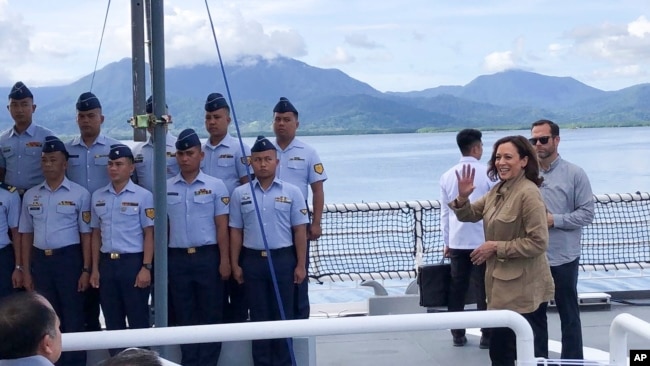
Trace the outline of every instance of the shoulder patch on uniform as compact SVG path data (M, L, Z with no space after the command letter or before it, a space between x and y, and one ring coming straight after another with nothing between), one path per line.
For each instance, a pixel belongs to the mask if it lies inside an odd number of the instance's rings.
M5 183L0 183L0 188L1 188L13 193L14 192L15 192L17 188L14 186L9 185Z
M152 220L155 218L155 209L153 208L147 208L146 210L145 208L145 213L146 217Z
M300 209L300 211L303 215L307 215L308 211L307 209Z
M230 197L229 197L223 196L225 197L221 197L221 201L226 205L228 205L230 201Z
M321 174L324 172L324 168L322 163L318 163L313 166L315 172L320 175Z
M87 224L89 224L91 220L91 212L89 211L83 211L82 214L82 220Z
M251 158L249 157L251 156L246 156L248 157L241 157L240 160L242 164L246 165L250 165Z

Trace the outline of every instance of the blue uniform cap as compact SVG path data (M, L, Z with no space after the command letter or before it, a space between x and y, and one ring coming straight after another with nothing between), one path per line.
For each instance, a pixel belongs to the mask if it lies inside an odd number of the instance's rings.
M257 139L251 149L251 153L257 152L261 152L269 150L276 150L276 149L275 145L268 140L268 139L263 136L258 136Z
M179 135L175 144L176 149L183 151L191 148L195 146L200 146L201 144L200 140L194 129L186 129L182 131Z
M33 95L29 89L22 81L17 81L13 86L8 96L9 99L20 100L27 98L33 98Z
M212 93L210 94L209 94L206 100L205 107L205 111L209 112L213 112L219 109L224 108L229 108L229 107L223 95L219 93Z
M285 97L281 97L279 101L275 106L273 110L274 113L281 113L292 112L298 115L298 112L289 100Z
M58 151L63 152L67 159L69 155L66 148L64 143L56 136L46 136L44 144L42 148L42 152L45 153L57 152Z
M114 160L125 157L130 158L132 161L134 158L131 149L127 146L123 144L114 144L110 146L109 159L110 160Z
M153 113L153 96L149 96L146 102L146 113ZM165 106L168 110L168 106L166 105Z
M80 95L77 101L76 106L77 111L87 111L98 108L101 108L101 104L98 98L91 92L85 92Z

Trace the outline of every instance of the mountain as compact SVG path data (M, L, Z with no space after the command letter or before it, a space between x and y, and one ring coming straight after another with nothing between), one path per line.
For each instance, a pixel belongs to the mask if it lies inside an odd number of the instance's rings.
M248 135L271 133L272 108L281 95L288 97L300 111L300 134L388 133L445 130L455 130L467 127L487 129L506 128L527 128L533 120L550 118L560 124L578 127L593 126L617 126L650 124L650 84L641 84L617 91L607 92L589 86L569 77L555 77L519 70L511 70L477 77L465 86L441 86L420 91L383 93L360 81L354 79L337 69L321 69L290 58L265 59L252 57L225 66L238 123L242 132ZM166 97L174 122L171 129L177 132L190 126L205 136L203 121L205 96L214 91L226 93L221 70L217 65L197 65L192 67L175 67L166 70ZM106 118L103 128L105 133L120 138L127 138L133 134L126 122L132 115L131 59L124 59L108 65L94 73L93 92L100 98ZM77 96L90 88L93 75L88 75L65 86L32 88L37 106L35 120L62 135L72 135L78 133L75 121L74 106ZM12 124L8 112L4 108L0 120L5 128ZM144 78L149 86L149 74Z

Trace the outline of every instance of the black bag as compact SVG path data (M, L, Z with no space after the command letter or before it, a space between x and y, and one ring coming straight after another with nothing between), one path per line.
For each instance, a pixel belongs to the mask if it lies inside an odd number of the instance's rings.
M443 259L440 263L424 265L419 267L417 282L419 286L420 300L420 306L427 307L434 307L447 306L451 276L451 264Z

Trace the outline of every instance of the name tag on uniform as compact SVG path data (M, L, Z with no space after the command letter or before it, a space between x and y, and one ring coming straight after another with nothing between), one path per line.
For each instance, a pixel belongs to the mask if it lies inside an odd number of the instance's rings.
M218 157L219 158L233 158L233 155L229 154L223 154Z
M275 202L287 203L291 203L292 201L291 199L285 196L279 196L275 198Z
M27 142L26 145L28 147L42 147L42 142L38 141L29 141L31 142Z
M61 201L60 200L59 205L66 206L75 206L75 202L71 201Z

